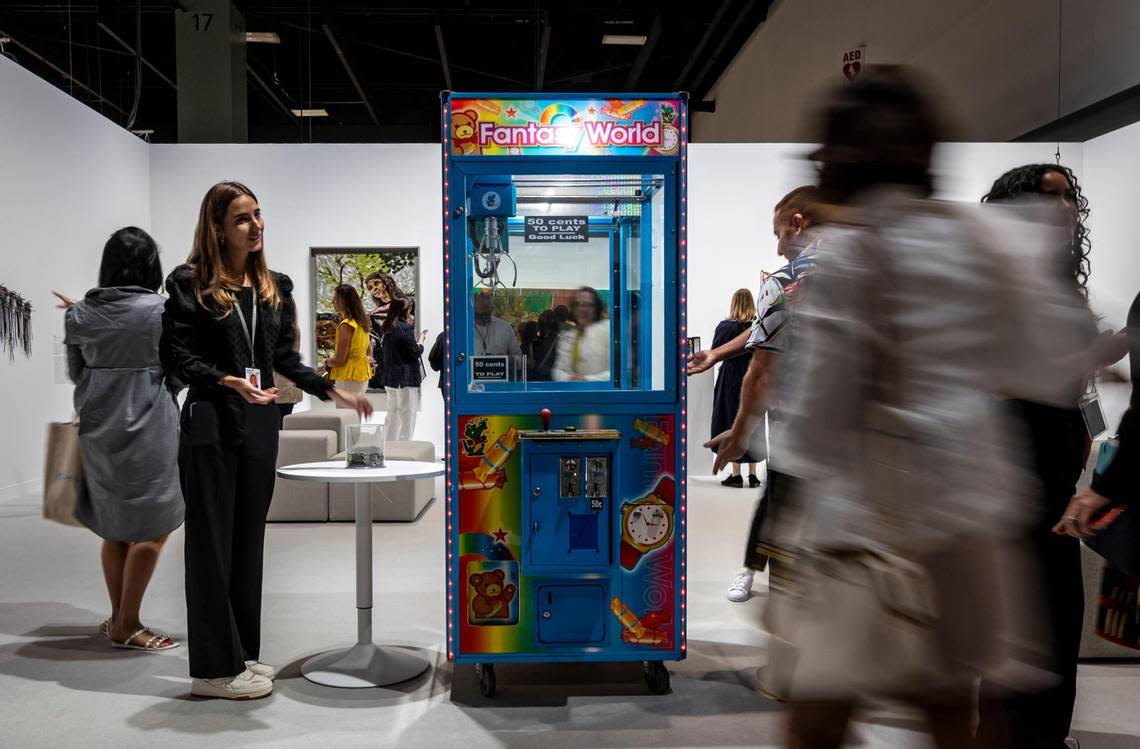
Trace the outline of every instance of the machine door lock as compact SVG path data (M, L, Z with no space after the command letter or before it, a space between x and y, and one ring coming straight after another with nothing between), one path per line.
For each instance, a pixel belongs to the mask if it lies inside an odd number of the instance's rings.
M542 494L542 490L541 486L535 486L532 491L533 495L537 497L541 495Z
M549 610L545 610L542 615L544 619L550 619L552 615L550 611Z
M457 354L456 358L457 362L461 363L465 361L466 357L465 353L461 352Z

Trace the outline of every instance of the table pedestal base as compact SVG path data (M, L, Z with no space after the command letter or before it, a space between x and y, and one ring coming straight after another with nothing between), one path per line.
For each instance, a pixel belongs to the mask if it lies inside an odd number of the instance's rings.
M367 641L348 648L331 651L312 657L302 665L301 672L309 681L326 686L344 688L360 688L384 686L406 681L426 671L430 665L426 659L406 649L387 646L381 647Z

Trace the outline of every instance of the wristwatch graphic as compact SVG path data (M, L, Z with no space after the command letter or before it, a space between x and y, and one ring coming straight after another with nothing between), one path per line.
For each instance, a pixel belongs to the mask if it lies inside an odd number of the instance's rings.
M674 528L674 504L675 484L672 478L666 477L660 480L656 488L648 495L623 505L621 511L622 542L620 552L620 562L623 569L630 570L636 567L644 555L667 544L672 536Z

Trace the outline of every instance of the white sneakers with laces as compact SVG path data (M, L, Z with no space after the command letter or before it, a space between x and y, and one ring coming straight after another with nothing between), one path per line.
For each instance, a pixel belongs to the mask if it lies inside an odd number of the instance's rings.
M753 583L754 572L750 570L745 570L737 574L728 590L727 599L733 602L743 602L747 600L751 597L751 591Z
M271 681L275 680L276 675L276 671L274 667L256 660L247 660L245 663L246 668L255 674L263 677Z
M195 696L235 700L251 700L268 696L273 691L273 682L269 679L248 669L235 676L210 679L192 678L191 694Z

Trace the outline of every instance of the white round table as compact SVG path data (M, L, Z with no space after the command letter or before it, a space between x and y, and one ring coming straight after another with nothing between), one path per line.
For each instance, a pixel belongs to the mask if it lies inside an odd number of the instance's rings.
M348 648L329 651L311 658L302 665L302 674L312 682L333 687L352 688L385 686L405 681L427 670L430 665L426 659L403 648L377 646L372 639L372 512L369 487L371 483L428 478L442 475L445 467L439 463L412 461L388 461L383 468L347 468L343 459L285 466L277 469L277 475L283 479L355 484L356 576L358 622L358 635L356 644Z

